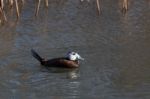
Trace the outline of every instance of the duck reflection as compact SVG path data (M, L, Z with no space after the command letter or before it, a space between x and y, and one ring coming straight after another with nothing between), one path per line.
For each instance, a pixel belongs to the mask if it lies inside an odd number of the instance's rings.
M79 78L79 70L78 69L74 69L74 70L68 72L68 78L71 79L75 79Z
M79 72L79 68L67 69L69 68L63 68L49 67L45 67L41 66L41 71L45 72L56 73L61 73L66 74L66 78L69 79L76 79L80 77Z

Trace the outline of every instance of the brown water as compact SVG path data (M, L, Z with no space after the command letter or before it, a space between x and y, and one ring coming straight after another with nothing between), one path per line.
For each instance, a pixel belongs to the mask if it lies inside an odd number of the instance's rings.
M0 95L1 99L150 99L150 43L150 0L131 0L129 3L129 11L124 15L120 12L121 4L118 0L102 0L102 12L100 16L97 16L96 11L95 2L91 1L91 3L80 3L79 0L62 0L58 2L60 0L50 0L50 5L48 11L42 10L39 12L39 16L35 20L34 13L34 4L29 0L28 1L22 12L21 18L16 25L15 19L11 19L7 25L1 26L0 33L0 84ZM85 58L85 61L81 62L81 67L78 69L71 69L73 70L53 68L47 69L43 67L31 56L30 51L31 47L35 49L44 57L51 58L65 55L69 51L77 51L81 56Z

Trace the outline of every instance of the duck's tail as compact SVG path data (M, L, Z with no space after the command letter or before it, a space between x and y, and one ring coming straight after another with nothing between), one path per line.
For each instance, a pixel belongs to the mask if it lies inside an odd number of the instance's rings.
M38 60L42 65L43 62L43 58L40 56L39 55L35 50L31 49L32 56Z

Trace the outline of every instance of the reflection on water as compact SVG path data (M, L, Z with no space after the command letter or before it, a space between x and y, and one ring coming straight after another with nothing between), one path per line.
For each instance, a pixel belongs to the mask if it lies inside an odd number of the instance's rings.
M69 79L77 79L79 76L79 69L77 68L72 69L60 68L50 67L46 67L46 70L45 67L43 67L40 69L44 72L57 73L66 73L66 77Z
M43 99L90 99L100 99L150 99L150 76L149 72L150 58L149 52L150 48L150 27L150 21L149 19L150 15L149 0L143 0L129 1L129 11L123 16L120 10L121 8L121 2L107 0L103 0L102 5L102 13L99 17L95 13L95 3L81 3L77 0L62 0L58 3L56 0L51 0L50 3L49 9L46 14L44 11L40 11L37 19L34 19L33 14L35 5L29 1L29 6L25 6L23 9L21 18L16 24L13 20L8 24L4 25L0 30L0 80L1 78L0 87L0 96L4 99ZM64 56L69 51L76 51L82 55L86 60L81 62L81 67L77 69L46 68L42 66L31 56L30 51L31 47L39 51L41 56L46 58L50 58Z

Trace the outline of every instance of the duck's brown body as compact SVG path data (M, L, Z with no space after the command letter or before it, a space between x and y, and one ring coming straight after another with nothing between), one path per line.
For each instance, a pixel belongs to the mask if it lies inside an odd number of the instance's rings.
M79 67L79 65L77 61L73 61L69 60L66 58L57 58L49 60L44 60L40 63L45 66L58 67L62 67L71 68L75 68Z
M73 61L68 59L64 57L60 58L56 58L48 60L42 58L33 50L31 50L32 54L41 64L42 65L50 67L58 67L71 68L75 68L79 67L79 62L77 61Z

